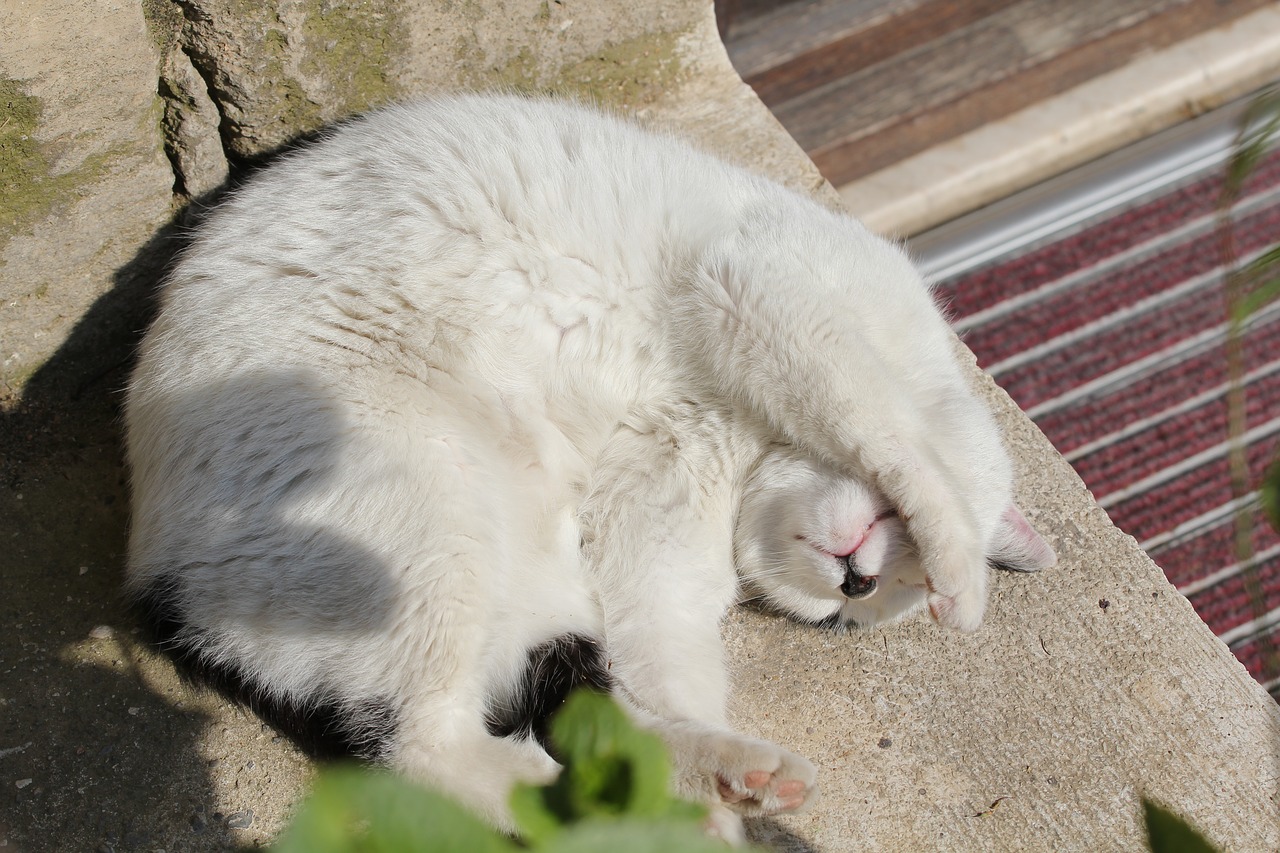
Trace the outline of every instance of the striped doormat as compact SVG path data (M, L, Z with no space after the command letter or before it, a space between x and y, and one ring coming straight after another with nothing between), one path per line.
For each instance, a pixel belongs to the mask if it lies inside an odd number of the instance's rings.
M1254 526L1252 577L1238 561L1233 548L1233 504L1229 479L1222 273L1215 218L1222 168L1216 165L1058 235L941 282L937 288L959 331L982 365L1041 428L1077 471L1118 527L1135 537L1210 626L1274 695L1280 694L1280 672L1266 670L1263 651L1268 633L1280 645L1280 539L1259 516ZM1280 445L1280 304L1255 315L1246 333L1249 463L1256 478ZM1258 169L1235 213L1238 253L1245 259L1280 241L1280 155L1273 155Z

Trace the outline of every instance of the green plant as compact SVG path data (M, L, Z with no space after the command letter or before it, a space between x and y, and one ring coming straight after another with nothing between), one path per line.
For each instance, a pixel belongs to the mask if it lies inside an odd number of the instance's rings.
M1246 443L1246 404L1244 339L1249 321L1259 310L1280 297L1280 245L1273 246L1248 262L1240 265L1234 234L1232 212L1250 176L1280 136L1280 87L1273 87L1254 98L1244 115L1228 162L1219 204L1218 229L1221 260L1226 273L1224 290L1228 328L1225 346L1228 374L1228 431L1230 446L1229 461L1232 492L1238 507L1235 518L1234 550L1256 619L1261 619L1268 610L1253 551L1254 503L1248 499L1254 493L1254 481L1248 466ZM1280 453L1266 469L1257 487L1258 501L1270 525L1280 532ZM1280 676L1280 659L1274 638L1268 631L1259 638L1264 681Z
M1149 848L1155 853L1217 853L1217 849L1189 824L1172 812L1145 798L1142 801L1145 826L1147 831Z
M424 850L433 853L506 853L525 849L553 853L722 853L724 846L703 834L706 809L674 798L669 792L669 768L663 744L655 735L637 729L607 696L581 690L571 696L552 722L551 735L565 768L552 785L517 787L510 804L520 834L517 840L503 836L445 796L387 774L354 767L339 768L323 773L290 828L273 848L276 853L405 853Z
M1237 507L1234 534L1235 555L1242 572L1255 618L1263 618L1267 609L1253 549L1254 503L1249 500L1255 488L1247 460L1244 338L1251 316L1280 297L1280 244L1272 247L1241 266L1234 239L1232 212L1250 176L1280 136L1280 87L1273 87L1255 98L1245 112L1228 161L1218 208L1218 233L1221 262L1226 271L1224 289L1227 319L1226 339L1229 458L1232 491ZM1150 849L1155 853L1214 853L1217 849L1187 822L1170 811L1144 798L1142 804ZM1280 454L1276 454L1257 485L1258 500L1271 527L1280 532ZM1260 638L1264 678L1280 676L1280 660L1273 637L1265 631Z

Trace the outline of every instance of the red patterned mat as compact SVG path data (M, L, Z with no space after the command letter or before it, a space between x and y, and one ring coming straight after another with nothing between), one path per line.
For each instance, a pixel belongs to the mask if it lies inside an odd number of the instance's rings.
M1155 198L1141 199L1065 235L940 283L937 291L981 363L1037 423L1073 465L1118 527L1134 536L1212 628L1274 695L1280 695L1280 672L1268 671L1262 655L1267 636L1280 645L1280 537L1257 517L1249 572L1238 563L1233 544L1234 505L1229 481L1222 275L1214 217L1222 179L1216 173L1197 176ZM1246 332L1248 421L1247 446L1251 469L1257 476L1280 445L1280 305L1273 305L1254 316ZM1245 259L1280 241L1280 154L1273 154L1256 173L1235 213L1237 249Z

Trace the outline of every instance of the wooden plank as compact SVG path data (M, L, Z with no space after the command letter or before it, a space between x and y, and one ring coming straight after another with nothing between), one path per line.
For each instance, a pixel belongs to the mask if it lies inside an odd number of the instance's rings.
M730 25L726 46L735 67L745 79L768 71L781 63L824 47L832 41L914 12L923 6L929 5L932 0L796 0L751 16L741 15Z
M952 32L1012 4L1013 0L812 0L786 5L730 31L726 45L735 67L762 99L771 106Z
M1266 4L1271 0L1093 0L1066 4L1054 0L1023 0L977 22L773 107L776 115L835 185L844 183L1119 67L1141 52L1156 49L1224 23Z
M808 152L820 151L833 142L876 132L880 129L1045 61L1125 25L1159 13L1190 0L1111 0L1066 4L1053 0L1022 0L1009 8L861 71L774 107L775 114Z

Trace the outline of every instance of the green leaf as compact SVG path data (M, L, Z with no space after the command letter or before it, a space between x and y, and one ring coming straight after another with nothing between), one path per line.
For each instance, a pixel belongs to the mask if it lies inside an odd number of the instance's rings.
M661 816L668 813L673 801L668 788L670 769L664 746L656 734L640 730L630 721L620 707L606 695L580 690L571 696L551 725L551 738L565 759L566 771L562 776L569 784L566 801L576 816L606 815Z
M322 773L294 822L273 848L274 853L406 853L413 850L435 853L512 853L519 848L467 811L441 795L388 774L353 768L340 768Z
M1280 297L1280 274L1277 277L1261 282L1242 297L1234 308L1233 319L1238 323L1242 323L1259 310Z
M1241 271L1248 279L1263 277L1272 272L1280 263L1280 244L1271 248L1245 266Z
M1143 797L1142 802L1150 849L1155 853L1217 853L1217 849L1185 821L1170 811Z
M1278 453L1272 461L1264 475L1259 488L1260 500L1265 517L1274 530L1280 533L1280 453Z
M563 824L562 810L553 808L549 805L548 789L526 784L519 784L512 792L509 803L516 824L525 840L535 845L543 844L562 831Z
M1253 100L1242 117L1241 127L1228 162L1224 188L1224 198L1233 199L1237 198L1242 187L1280 131L1280 87L1273 87Z
M1234 307L1233 319L1238 322L1242 322L1255 312L1280 297L1280 244L1271 248L1242 268L1232 274L1248 290Z
M583 690L572 694L550 725L550 737L565 768L555 782L546 788L519 787L513 792L511 807L522 836L538 845L554 838L558 845L564 826L592 819L657 818L684 820L695 826L706 815L706 808L674 799L669 789L670 768L662 741L655 735L637 728L615 702L604 694Z
M277 853L497 853L510 853L522 849L559 853L605 850L609 853L708 853L725 849L702 831L707 809L675 799L669 791L669 767L660 738L636 727L609 697L581 690L571 696L552 723L551 735L565 768L555 783L546 787L518 786L509 801L523 839L521 845L501 835L446 797L385 773L343 767L322 773L294 822L273 849Z

